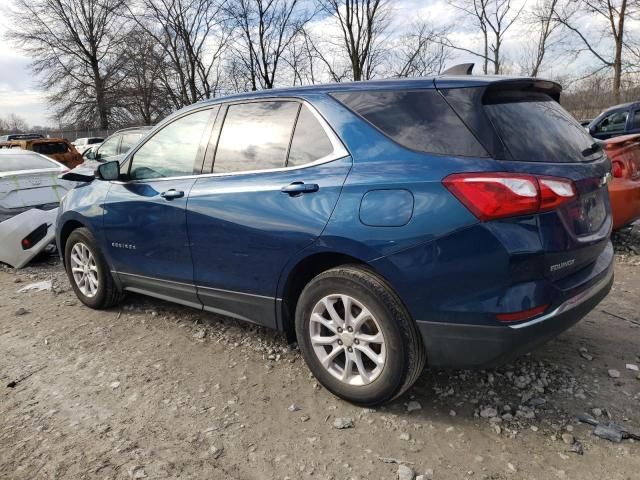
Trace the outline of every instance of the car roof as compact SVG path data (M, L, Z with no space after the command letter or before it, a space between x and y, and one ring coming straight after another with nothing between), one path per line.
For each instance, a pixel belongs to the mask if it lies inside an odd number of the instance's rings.
M118 130L114 132L110 135L108 136L113 136L113 135L122 133L126 132L137 131L145 131L149 130L153 128L153 126L138 126L136 127L129 127ZM103 138L101 137L90 137L93 138Z
M605 109L604 112L631 107L636 105L640 105L640 101L635 101L633 102L629 102L611 106Z
M274 97L301 96L319 93L323 94L340 92L399 89L454 88L477 87L500 83L520 82L535 83L547 83L559 92L562 88L558 83L537 78L494 75L439 75L441 76L412 78L357 81L338 83L332 83L270 89L235 94L200 101L179 111L180 113L207 105L214 105L220 103Z

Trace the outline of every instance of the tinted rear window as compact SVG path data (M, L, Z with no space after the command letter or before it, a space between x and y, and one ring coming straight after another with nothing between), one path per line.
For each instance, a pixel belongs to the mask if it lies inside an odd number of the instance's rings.
M38 155L28 154L22 154L18 155L0 155L0 172L7 172L23 170L42 169L59 167L58 165Z
M581 153L590 148L595 141L581 124L557 102L545 94L510 92L493 94L485 100L485 109L514 160L559 163L592 160L594 155L601 156L600 152L585 156Z
M418 91L376 91L333 93L332 96L361 116L399 144L410 149L424 152L451 155L487 157L487 153L476 139L437 91L433 90L422 90Z
M45 143L35 143L32 147L33 151L46 155L64 153L68 153L68 147L66 143L60 142L49 142Z

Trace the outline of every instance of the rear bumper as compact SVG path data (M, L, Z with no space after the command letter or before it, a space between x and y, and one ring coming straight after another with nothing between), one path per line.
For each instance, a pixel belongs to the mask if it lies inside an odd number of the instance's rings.
M41 210L33 208L0 223L0 237L2 240L0 243L0 262L6 263L15 268L22 268L48 245L54 241L55 237L55 227L58 208L50 210ZM46 235L30 248L27 250L22 249L21 241L32 232L43 224L48 225Z
M541 345L558 335L575 324L594 308L610 291L613 281L613 264L610 264L597 280L584 290L568 299L549 313L528 321L513 325L493 326L417 321L427 353L429 367L442 368L486 368L500 365Z
M616 230L625 226L640 218L640 180L620 179L614 179L609 186L609 190L610 200L613 218L613 229Z

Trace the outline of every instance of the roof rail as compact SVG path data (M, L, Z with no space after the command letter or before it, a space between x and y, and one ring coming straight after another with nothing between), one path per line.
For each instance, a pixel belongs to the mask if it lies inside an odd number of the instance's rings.
M450 67L441 73L441 75L471 75L473 68L475 64L473 63L464 63L462 64L458 64Z

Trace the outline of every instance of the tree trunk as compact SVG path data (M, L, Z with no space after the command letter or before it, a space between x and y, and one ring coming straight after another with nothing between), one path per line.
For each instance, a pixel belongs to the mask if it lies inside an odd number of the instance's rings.
M100 127L102 129L109 129L108 110L106 104L104 92L104 83L100 73L97 60L92 62L92 69L94 78L96 97L96 104L98 112Z
M620 103L621 74L622 72L622 51L624 40L624 23L626 11L627 0L623 0L620 9L620 14L619 12L617 35L615 38L615 53L613 65L614 74L613 85L614 98L616 103Z

